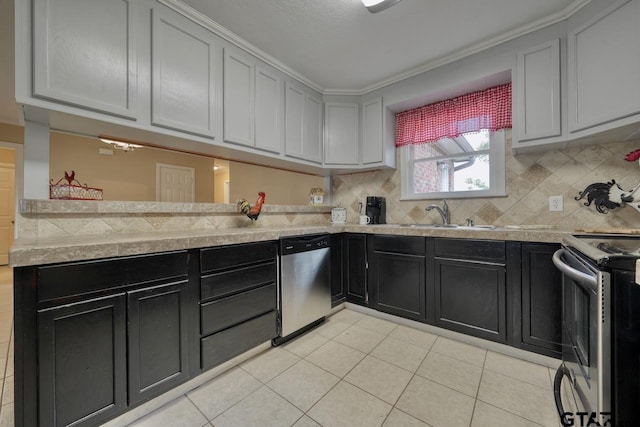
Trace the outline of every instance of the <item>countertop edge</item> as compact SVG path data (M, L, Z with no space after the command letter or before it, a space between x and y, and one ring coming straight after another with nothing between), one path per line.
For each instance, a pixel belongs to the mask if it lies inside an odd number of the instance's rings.
M560 243L564 237L573 234L573 230L537 229L533 230L500 228L490 229L464 229L429 227L405 227L397 225L359 225L355 224L333 225L322 225L315 225L274 227L238 228L163 232L129 233L26 240L17 240L9 252L9 266L20 267L136 255L245 243L274 240L287 236L306 234L347 232L354 233L408 236L460 238L469 239L517 241L549 243Z

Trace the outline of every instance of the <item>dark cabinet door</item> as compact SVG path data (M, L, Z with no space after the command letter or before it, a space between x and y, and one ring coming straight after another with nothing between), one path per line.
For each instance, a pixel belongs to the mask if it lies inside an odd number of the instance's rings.
M507 339L506 326L506 275L504 266L487 263L470 262L444 259L435 259L435 321L436 325L459 332L499 342L506 343Z
M416 320L424 320L425 314L425 261L424 257L412 255L376 252L375 257L371 259L370 270L370 280L374 301L374 307L381 311Z
M344 260L346 287L347 294L346 298L348 302L364 305L368 304L367 283L367 260L366 255L367 237L363 234L347 234L345 238L345 247Z
M552 262L553 253L561 247L557 244L529 243L522 243L521 254L521 286L514 291L516 297L514 314L520 317L519 333L520 339L516 341L522 348L555 357L561 357L562 335L561 322L562 300L561 275L559 271Z
M127 382L126 361L126 310L125 293L117 295L41 310L37 314L39 390L38 394L40 426L98 425L122 411L126 406L126 386Z
M183 382L189 377L189 365L187 288L188 280L176 282L128 292L128 314L129 318L128 335L129 388L129 400L131 404L150 398Z
M369 254L369 272L368 276L373 308L377 310L420 321L425 321L426 286L425 282L426 276L425 239L420 237L372 236Z
M330 235L331 265L331 292L332 306L335 306L345 301L346 296L344 275L343 272L343 268L345 233L339 233Z

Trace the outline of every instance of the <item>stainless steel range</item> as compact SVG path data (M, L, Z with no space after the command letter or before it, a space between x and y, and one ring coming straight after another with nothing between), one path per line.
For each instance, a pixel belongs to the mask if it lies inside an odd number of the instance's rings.
M556 404L563 425L568 426L633 426L637 425L637 410L640 406L640 284L640 237L623 235L578 235L564 239L562 248L554 256L554 263L562 273L563 299L563 361L556 374L554 385ZM578 408L572 412L563 401L561 387L564 376L569 380Z

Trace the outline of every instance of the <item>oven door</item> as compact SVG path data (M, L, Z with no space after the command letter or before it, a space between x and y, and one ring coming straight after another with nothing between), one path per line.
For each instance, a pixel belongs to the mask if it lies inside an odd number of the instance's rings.
M610 337L608 308L609 304L609 273L597 269L578 254L566 248L562 248L554 254L553 261L562 274L562 298L563 308L562 312L563 334L563 363L556 378L567 375L574 386L577 402L585 412L601 414L610 410ZM556 384L556 401L559 397L559 384ZM557 402L559 413L562 408L561 402Z

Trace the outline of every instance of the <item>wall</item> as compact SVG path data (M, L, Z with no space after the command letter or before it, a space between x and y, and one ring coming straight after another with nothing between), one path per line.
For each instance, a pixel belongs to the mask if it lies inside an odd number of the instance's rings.
M201 203L213 202L214 192L213 183L214 175L213 168L215 159L190 155L149 148L141 148L131 152L125 152L113 149L113 156L99 155L99 148L111 148L97 139L51 132L50 177L55 183L64 176L64 172L76 171L76 178L80 183L93 187L102 188L104 200L139 201L156 201L156 163L162 163L195 168L195 201Z
M257 197L258 192L262 191L266 193L266 204L274 203L288 205L307 205L309 201L309 193L311 188L323 188L323 178L305 174L234 162L230 162L230 202L234 204L237 199L246 199L252 204Z
M594 207L584 207L582 201L577 201L573 198L588 185L595 182L606 182L614 179L625 189L632 189L640 180L640 167L637 162L629 163L623 157L630 151L640 148L640 141L605 144L513 156L511 152L511 132L508 130L506 163L507 197L493 198L451 199L447 201L451 209L451 223L464 223L467 217L479 224L510 225L551 225L563 229L574 229L584 227L625 227L640 228L640 213L629 207L616 209L605 215L596 212ZM334 205L348 208L348 222L356 223L358 202L365 203L365 197L369 195L385 196L387 200L387 223L440 223L441 219L435 209L427 213L424 209L428 204L436 203L441 204L441 200L400 201L401 166L398 159L399 168L394 171L377 171L332 177L332 188ZM548 212L548 199L549 195L564 195L564 212Z
M9 124L0 123L0 141L22 144L24 143L24 127L11 125Z

